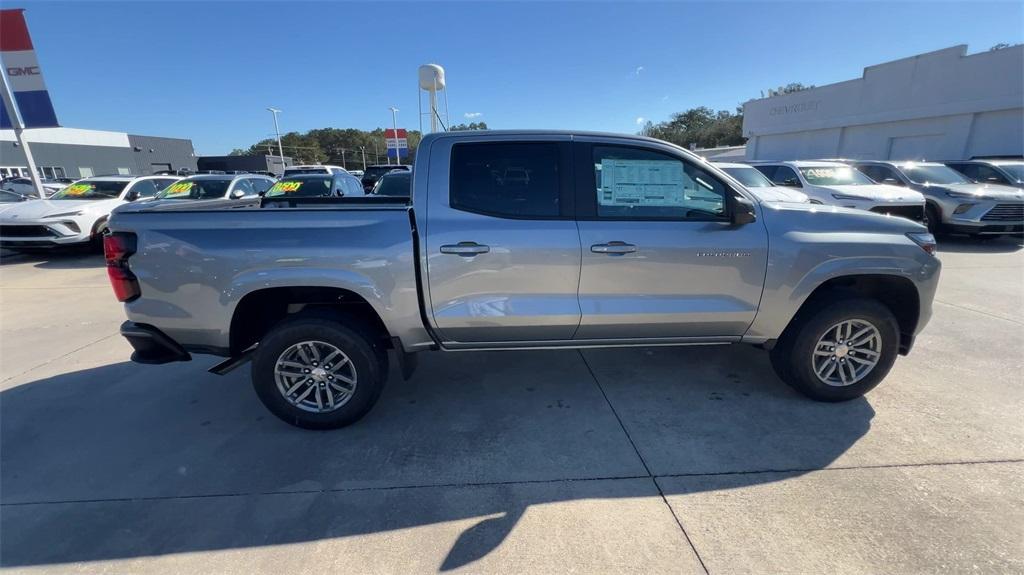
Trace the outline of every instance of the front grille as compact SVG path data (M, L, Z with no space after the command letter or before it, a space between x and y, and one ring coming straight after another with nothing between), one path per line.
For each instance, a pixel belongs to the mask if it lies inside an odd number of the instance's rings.
M0 237L14 238L19 237L56 237L58 234L46 226L36 225L0 225Z
M1024 204L998 204L981 217L981 221L1019 222L1024 221Z
M924 220L924 206L878 206L870 209L872 212L901 217L920 222Z

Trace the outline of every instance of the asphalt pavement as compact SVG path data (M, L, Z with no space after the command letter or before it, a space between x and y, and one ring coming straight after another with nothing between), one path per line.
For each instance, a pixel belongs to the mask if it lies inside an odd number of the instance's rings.
M129 363L130 348L116 332L124 314L112 294L99 255L0 255L0 566L11 572L430 573L606 573L847 573L1024 572L1024 271L1024 245L1010 238L985 242L950 238L939 244L944 267L932 320L909 357L901 357L884 383L864 398L841 404L817 404L796 394L773 375L764 352L747 346L425 354L412 381L393 375L378 405L361 423L347 429L315 433L287 426L266 412L251 389L247 367L221 377L205 372L218 358L199 356L189 362L148 367Z

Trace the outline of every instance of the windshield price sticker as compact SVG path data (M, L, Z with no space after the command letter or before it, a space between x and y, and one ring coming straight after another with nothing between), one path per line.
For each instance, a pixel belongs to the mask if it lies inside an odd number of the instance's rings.
M297 192L302 185L302 182L294 181L290 181L288 182L278 182L270 189L268 193L278 193L276 192L284 193Z
M682 163L677 161L602 159L600 167L600 188L598 197L600 205L613 206L663 206L676 207L686 205L686 181L690 179L685 176Z
M165 192L165 197L171 197L175 196L186 195L190 193L190 191L194 184L191 182L178 182L168 187Z
M845 176L849 175L851 168L840 169L828 167L829 168L808 168L805 173L805 176L812 178L833 178L839 176Z
M93 189L93 186L90 184L74 184L64 189L64 195L71 196L80 196L84 195Z

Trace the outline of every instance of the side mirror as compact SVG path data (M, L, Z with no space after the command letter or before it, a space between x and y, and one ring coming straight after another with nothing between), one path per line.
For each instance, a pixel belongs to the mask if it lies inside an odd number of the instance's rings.
M788 187L802 187L798 179L791 178L783 181L781 185Z
M126 197L126 201L130 202L134 202L140 198L140 194L136 191L132 191L128 193Z
M230 199L239 199L244 198L245 194L244 191L236 189L232 191L229 195Z
M884 184L895 185L903 185L900 181L896 179L891 177L887 177L882 180L883 185Z
M265 191L260 191L259 193L258 191L258 196L262 198L263 197L265 196L267 192Z
M734 225L745 225L756 221L756 211L752 201L744 197L737 195L733 195L733 208L731 222Z

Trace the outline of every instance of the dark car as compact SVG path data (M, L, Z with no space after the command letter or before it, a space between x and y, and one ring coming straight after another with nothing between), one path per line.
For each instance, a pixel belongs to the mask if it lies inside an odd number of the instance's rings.
M407 197L411 196L411 188L412 172L405 170L395 170L385 174L379 178L372 191L372 195L384 196Z
M953 161L944 162L947 166L959 172L974 182L1009 186L1024 190L1024 160L1018 159L973 159L975 160Z
M345 173L323 174L308 174L284 177L273 185L264 196L268 198L277 197L343 197L364 196L365 192L359 180L346 172Z
M406 165L374 165L367 166L361 179L362 184L367 193L371 192L378 179L389 172L397 170L411 171L411 167Z

